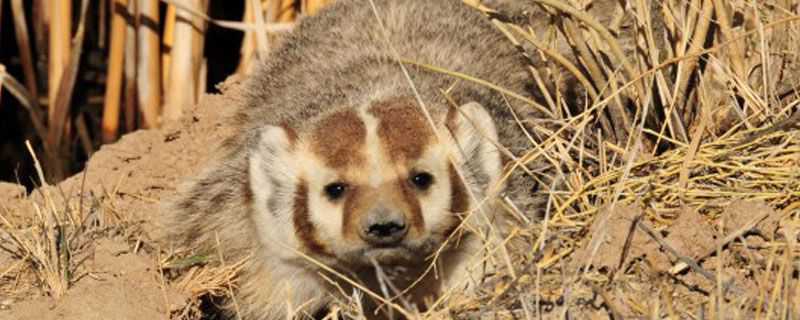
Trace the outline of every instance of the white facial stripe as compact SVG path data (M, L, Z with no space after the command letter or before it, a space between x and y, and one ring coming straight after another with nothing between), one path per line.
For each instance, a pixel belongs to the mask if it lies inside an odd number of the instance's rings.
M375 188L391 178L394 174L394 167L389 163L380 139L377 134L377 130L380 120L366 112L365 107L358 111L360 116L363 120L367 129L366 145L367 169L366 167L367 182L369 186Z

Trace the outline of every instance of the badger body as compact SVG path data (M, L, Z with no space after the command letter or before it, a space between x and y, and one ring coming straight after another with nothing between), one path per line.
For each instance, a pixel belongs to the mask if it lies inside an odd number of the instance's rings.
M544 117L533 108L474 81L431 70L426 65L476 78L533 99L538 99L525 65L529 63L483 14L457 0L355 1L342 0L300 23L245 81L246 103L240 106L233 122L237 133L222 144L218 158L179 189L179 195L165 206L164 228L170 242L181 246L226 254L228 261L249 256L235 297L243 319L282 319L292 309L311 314L327 305L339 293L350 295L357 286L378 295L386 294L376 270L391 274L392 287L404 292L405 300L423 310L427 299L434 299L445 290L481 276L472 262L486 238L482 233L496 216L490 198L501 190L503 166L508 160L507 154L518 154L532 147L518 118ZM365 294L365 314L377 317L371 295ZM527 194L526 179L511 179Z

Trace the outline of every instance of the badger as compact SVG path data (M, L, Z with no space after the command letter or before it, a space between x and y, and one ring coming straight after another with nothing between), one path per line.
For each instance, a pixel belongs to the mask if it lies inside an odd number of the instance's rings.
M498 195L503 194L523 207L533 205L533 179L516 173L506 176L516 157L532 147L529 119L545 119L548 115L521 100L541 100L527 67L531 62L492 23L484 13L457 0L339 0L312 17L304 18L243 84L246 97L230 124L237 132L223 143L216 157L205 170L192 177L164 207L163 224L168 242L183 247L222 253L230 260L249 256L240 277L234 299L242 319L283 319L291 312L312 315L328 306L337 296L361 296L367 317L383 318L389 313L422 311L446 291L473 288L488 271L481 255L499 224Z

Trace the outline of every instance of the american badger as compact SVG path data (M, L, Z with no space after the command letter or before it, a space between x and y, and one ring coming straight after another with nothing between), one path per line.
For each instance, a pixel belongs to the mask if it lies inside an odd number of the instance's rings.
M526 66L528 62L483 13L456 0L354 1L342 0L300 23L246 81L247 99L235 117L236 135L225 142L219 158L181 189L178 197L167 206L165 227L173 244L223 253L231 258L251 256L241 277L235 300L244 319L284 319L288 312L316 313L341 294L352 296L354 291L362 291L366 316L382 317L389 308L385 306L376 311L380 296L392 297L401 292L403 299L391 299L392 305L423 309L447 288L462 288L466 280L480 281L480 263L470 262L479 254L490 225L496 217L490 197L500 188L501 177L509 156L531 148L523 122L513 120L544 116L534 109L476 81L452 76L455 71L536 100ZM528 193L527 179L511 179L514 189ZM422 64L441 69L422 68Z

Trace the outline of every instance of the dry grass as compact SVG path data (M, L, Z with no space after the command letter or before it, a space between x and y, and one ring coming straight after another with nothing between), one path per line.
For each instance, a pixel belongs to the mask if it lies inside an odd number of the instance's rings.
M510 242L524 243L522 250L511 250L513 265L492 277L477 298L465 299L458 297L437 312L452 312L465 318L495 316L528 318L591 315L661 318L714 318L720 315L736 318L778 318L799 314L796 233L800 212L800 130L782 119L795 119L800 101L796 88L800 78L795 41L798 28L797 3L786 2L784 7L731 1L715 7L711 1L663 2L659 8L643 1L628 1L626 11L618 10L609 27L626 26L613 31L565 2L536 0L562 17L554 25L533 31L521 26L497 23L513 42L537 48L532 54L541 56L549 65L534 71L546 83L559 83L561 74L570 73L582 84L589 85L587 106L576 112L559 101L569 101L559 94L547 100L550 113L559 116L556 127L541 125L532 134L540 139L535 148L519 157L526 166L546 158L554 169L540 181L559 181L556 188L549 188L548 210L540 221L514 220ZM676 214L683 207L697 208L709 222L719 223L722 211L737 199L762 201L779 210L786 236L765 238L761 248L739 242L745 237L732 237L718 246L727 253L712 251L695 261L715 274L737 270L751 273L760 280L756 289L742 299L724 291L721 285L687 281L691 273L678 265L667 274L639 262L615 273L595 267L572 253L592 241L589 231L602 206L636 202L645 220L663 229L679 218ZM744 250L763 259L743 264L730 256L729 250ZM640 49L622 54L626 31ZM712 13L719 17L737 16L743 20L733 29L729 20L711 21ZM664 19L663 35L651 19L655 10L655 19ZM575 57L558 48L567 45ZM519 217L510 203L511 216ZM739 232L750 232L752 226Z
M568 99L556 90L542 105L470 76L411 61L404 62L485 85L554 116L555 120L535 127L533 146L511 170L522 170L546 158L553 169L535 178L556 183L541 185L549 199L544 215L535 220L518 211L513 203L504 203L513 222L502 242L487 245L485 260L497 270L474 296L449 291L424 314L411 310L389 292L368 293L386 300L401 313L427 319L522 318L606 317L774 319L800 314L797 236L800 214L800 131L794 125L800 112L798 40L800 18L797 3L767 4L746 2L676 1L657 2L626 1L627 9L618 8L608 24L597 22L596 13L587 13L565 2L536 0L559 20L540 29L494 21L512 42L534 49L527 52L544 60L546 65L531 70L545 89L547 84L564 85L564 75L569 75L585 87L586 105L580 109L565 104ZM641 230L651 232L664 251L679 256L670 270L661 270L641 259L612 272L575 255L575 251L593 241L589 231L603 206L635 204L641 218L655 229L639 224ZM708 228L719 240L712 250L695 257L684 255L658 235L677 221L682 208L695 208L713 227L722 223L722 212L739 200L757 201L777 210L777 215L753 212L754 220L727 235L721 226ZM360 295L337 302L330 314L359 317ZM751 236L764 218L780 226L778 235ZM748 274L729 283L721 281L737 273Z
M210 268L201 267L210 259L202 256L194 256L188 258L175 260L169 257L162 260L161 269L165 272L174 274L174 279L170 282L172 286L189 294L188 303L178 312L173 313L172 319L195 319L203 317L203 312L200 307L203 300L219 301L231 297L236 287L235 284L237 276L245 265L247 259L230 264L225 264L223 259L216 267ZM234 298L226 303L234 312L238 312L238 306ZM170 279L173 275L166 275Z
M39 180L43 185L25 199L10 203L0 203L0 249L11 255L19 265L27 265L29 268L20 268L18 272L32 271L45 293L55 299L62 297L72 284L90 274L82 266L85 260L91 256L94 240L100 236L106 236L114 229L125 224L124 218L108 214L98 198L84 193L82 188L77 199L65 196L65 192L57 186L47 185L37 157L28 143L28 147L39 171ZM12 275L10 270L3 273L3 277ZM2 285L0 290L7 290L8 286Z

